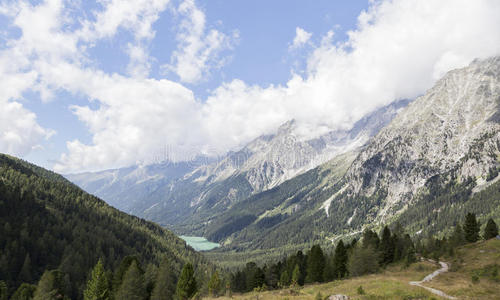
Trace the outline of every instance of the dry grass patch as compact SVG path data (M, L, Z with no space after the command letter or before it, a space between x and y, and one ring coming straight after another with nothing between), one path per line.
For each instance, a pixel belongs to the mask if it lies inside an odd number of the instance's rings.
M442 274L426 285L433 288L439 289L450 295L458 297L460 299L500 299L500 240L494 239L487 241L482 241L462 247L458 249L455 258L450 258L451 267L450 272Z
M232 299L265 300L276 299L282 299L307 300L314 299L319 291L323 297L335 294L342 294L347 295L352 299L436 299L440 298L419 287L408 285L409 281L419 280L438 268L434 264L426 262L422 262L413 265L408 268L404 268L400 265L391 266L381 273L343 280L320 284L307 285L299 289L289 289L261 292L256 292L233 295ZM361 285L365 293L362 295L358 295L358 289ZM216 299L231 299L227 297L220 297Z

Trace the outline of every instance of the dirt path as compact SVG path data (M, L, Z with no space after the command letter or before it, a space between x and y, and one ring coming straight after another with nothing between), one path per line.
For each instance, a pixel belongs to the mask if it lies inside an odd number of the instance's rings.
M439 262L441 268L426 276L423 280L419 281L412 281L408 283L411 285L418 286L423 288L427 290L436 295L449 299L457 299L457 298L446 294L443 292L439 290L424 286L423 283L431 281L434 278L440 274L448 271L449 267L447 263L443 262ZM435 261L429 260L433 263Z

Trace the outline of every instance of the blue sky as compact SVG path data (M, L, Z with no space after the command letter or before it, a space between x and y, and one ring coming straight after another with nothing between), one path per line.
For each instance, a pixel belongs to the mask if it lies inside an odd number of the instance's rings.
M219 155L238 148L260 135L273 132L282 123L295 118L302 126L301 135L307 138L329 130L347 128L369 112L400 98L411 98L421 94L447 71L467 64L474 59L498 54L500 47L500 10L498 2L493 0L439 2L407 0L381 1L308 1L151 0L129 1L48 1L2 1L0 7L0 77L5 79L0 86L0 151L22 157L37 164L62 172L94 170L151 162L162 149L169 148L169 159L188 159L196 155Z

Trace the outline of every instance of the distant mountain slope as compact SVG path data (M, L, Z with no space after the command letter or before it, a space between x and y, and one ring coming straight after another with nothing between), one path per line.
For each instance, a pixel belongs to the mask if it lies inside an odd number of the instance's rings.
M68 276L66 280L72 284L70 288L73 299L79 299L89 271L101 257L108 269L115 269L126 255L136 255L145 267L149 264L158 264L160 259L165 256L169 258L174 269L179 271L182 264L188 261L194 262L200 274L208 264L201 255L197 253L171 232L143 219L127 215L111 207L99 199L88 194L59 175L10 156L0 154L0 279L6 282L11 293L23 282L36 283L44 270L58 268Z
M356 224L367 220L376 221L386 221L411 207L420 200L435 201L438 190L450 184L457 185L464 185L469 194L474 186L486 184L496 177L500 155L500 56L482 61L476 61L466 68L451 71L423 96L414 101L404 110L385 128L377 136L360 154L346 175L344 193L333 202L358 202L360 198L366 199L367 208L365 212L354 217Z
M192 171L202 165L212 162L211 159L200 157L188 162L172 162L168 161L145 166L141 165L118 169L107 170L98 172L91 172L63 175L68 179L77 184L86 191L103 199L109 204L125 212L132 212L134 207L142 205L141 201L160 186L169 186L174 182Z
M228 248L263 249L335 238L344 234L356 234L366 226L399 221L414 232L436 232L451 227L462 218L465 211L473 211L483 218L490 215L500 216L500 179L499 175L500 148L500 56L480 61L475 61L469 67L449 72L435 86L404 109L361 150L357 156L337 157L332 162L343 161L342 167L337 163L323 165L265 192L256 194L232 207L227 212L218 215L201 229L207 236L224 243ZM327 174L342 174L330 179ZM285 203L293 203L293 208Z
M407 105L410 101L403 100L382 108L357 122L351 130L330 132L312 139L306 139L297 134L297 124L293 121L288 122L280 127L275 134L262 136L251 142L239 151L230 153L221 160L206 164L188 163L154 165L143 167L136 167L92 173L88 173L66 176L71 180L88 191L101 197L116 207L130 213L167 225L201 223L225 211L238 202L254 194L268 190L331 159L339 154L349 152L363 145L392 119L402 107Z

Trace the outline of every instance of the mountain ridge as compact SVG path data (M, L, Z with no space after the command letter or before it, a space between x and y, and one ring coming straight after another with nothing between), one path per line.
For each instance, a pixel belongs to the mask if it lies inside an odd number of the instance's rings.
M268 190L331 159L336 155L351 151L363 145L396 115L399 110L408 104L409 100L401 100L381 108L360 120L349 130L332 131L310 140L296 134L298 124L292 120L279 127L276 133L262 136L255 139L238 151L229 153L226 157L207 164L189 164L192 168L184 168L185 174L179 173L170 180L155 180L154 176L140 185L136 185L126 180L126 176L119 178L117 186L123 188L117 191L107 188L105 183L100 182L99 174L86 173L78 175L68 175L67 177L90 192L102 197L115 206L127 212L167 225L172 225L184 222L186 218L193 219L205 219L229 209L233 205L253 194ZM128 169L114 170L114 174L127 170L133 173L140 167L132 167ZM144 168L156 168L152 165ZM160 170L162 165L156 165Z
M288 214L265 231L265 237L259 236L256 221L234 231L223 227L225 218L238 216L238 211L231 210L228 216L220 215L203 231L219 240L221 236L213 233L225 229L227 234L222 237L228 247L238 248L240 244L255 250L278 247L291 243L322 241L344 235L358 234L366 227L375 227L379 224L399 222L411 229L414 234L421 231L435 233L445 228L452 228L465 210L476 212L481 218L500 213L500 203L496 201L498 182L500 131L498 120L500 97L500 56L488 59L473 62L470 66L450 72L425 94L415 100L403 110L365 146L361 148L341 176L322 187L318 179L307 183L304 189L287 194L291 189L284 186L285 191L280 192L288 195L279 205L286 203L288 198L295 199L295 203L305 209L303 213ZM252 196L253 206L271 200L265 193ZM310 173L330 172L336 169L323 165ZM477 185L482 185L482 191L472 192ZM260 211L253 214L258 221ZM300 181L297 176L290 181Z

